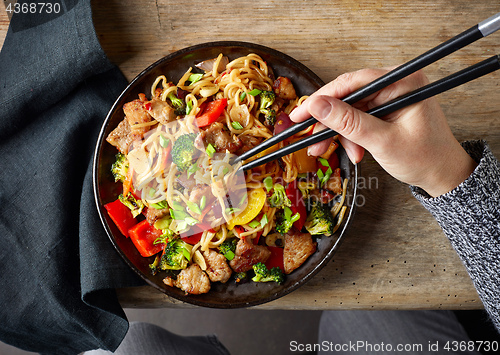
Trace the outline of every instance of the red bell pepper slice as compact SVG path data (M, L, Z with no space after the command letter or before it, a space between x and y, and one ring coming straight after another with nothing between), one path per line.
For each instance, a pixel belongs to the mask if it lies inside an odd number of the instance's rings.
M129 229L129 236L139 252L143 257L148 257L156 254L165 248L163 243L155 244L154 243L155 240L162 235L162 231L157 229L150 225L147 220L143 220L143 221L136 224L136 225Z
M299 213L301 218L294 222L294 227L301 231L306 221L307 214L305 205L301 191L297 188L297 181L295 180L288 185L286 189L286 196L290 199L291 203L290 209L292 210L292 214Z
M201 239L203 232L201 232L194 234L185 236L181 236L181 239L185 242L191 245L194 245L198 243Z
M108 213L108 214L122 234L127 237L129 237L128 230L137 223L136 219L133 216L129 208L124 205L119 199L114 201L106 204L104 206Z
M269 257L265 263L266 267L270 270L274 267L279 267L284 273L284 257L283 255L284 249L280 247L270 246L268 246L268 248L271 253L270 257Z
M217 120L222 114L224 110L227 106L227 98L222 98L224 99L220 99L213 101L209 102L204 110L201 115L196 118L198 128L199 127L204 127L209 125Z

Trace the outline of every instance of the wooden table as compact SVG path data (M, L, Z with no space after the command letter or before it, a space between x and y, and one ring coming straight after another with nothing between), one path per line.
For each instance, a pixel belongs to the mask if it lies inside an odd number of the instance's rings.
M397 65L410 59L498 12L498 4L488 0L383 1L379 0L310 1L296 0L253 1L221 0L208 3L195 0L143 1L139 6L135 0L94 2L94 20L99 39L112 62L118 65L129 80L150 64L173 51L195 44L217 40L233 40L253 42L277 49L302 62L327 82L342 73L366 67L381 67ZM368 154L361 163L361 170L359 206L350 230L334 259L317 275L305 285L289 295L257 308L270 309L480 309L482 305L464 267L434 219L412 196L407 186L394 180L380 168ZM500 133L498 121L500 115L499 72L439 96L440 101L454 133L459 140L484 138L489 142L495 154L500 157ZM424 70L432 81L441 78L495 54L500 32L473 44ZM157 307L184 306L149 287L119 290L119 297L123 307ZM4 11L0 15L0 39L4 38L9 22Z

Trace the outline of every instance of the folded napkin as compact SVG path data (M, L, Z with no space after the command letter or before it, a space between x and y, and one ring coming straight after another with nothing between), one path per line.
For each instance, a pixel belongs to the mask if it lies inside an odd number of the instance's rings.
M0 340L26 350L42 353L72 354L95 348L114 350L122 340L128 328L128 323L113 288L144 284L124 263L108 239L98 217L92 190L92 156L100 127L111 105L127 83L120 71L110 63L101 48L93 27L90 0L59 1L61 7L59 13L14 14L4 45L0 53L0 280Z

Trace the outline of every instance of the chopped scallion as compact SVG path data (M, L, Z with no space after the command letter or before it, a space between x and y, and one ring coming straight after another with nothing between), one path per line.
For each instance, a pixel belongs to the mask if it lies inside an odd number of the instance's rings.
M264 186L268 192L273 188L273 180L271 176L268 176L263 180Z
M199 206L202 211L205 208L206 204L206 197L207 196L203 195L200 200L200 206Z
M186 202L186 203L190 210L195 213L197 214L201 214L201 212L202 212L200 208L196 203L189 201Z
M194 73L189 76L188 81L190 81L192 85L193 84L197 82L202 79L203 75L202 73Z
M259 95L262 91L258 89L254 89L249 92L247 93L253 96L255 96Z
M260 222L256 220L252 220L248 225L250 226L248 227L254 228L258 227L260 224Z
M234 121L232 122L231 123L232 127L237 130L239 130L243 129L243 127L239 122L235 121Z
M268 219L266 214L265 213L261 219L260 224L263 229L264 227L268 222Z
M214 153L216 152L215 148L211 145L213 144L208 144L207 148L206 149L206 153L207 153L209 157L213 157Z
M246 92L242 92L240 95L240 102L244 100L246 96Z

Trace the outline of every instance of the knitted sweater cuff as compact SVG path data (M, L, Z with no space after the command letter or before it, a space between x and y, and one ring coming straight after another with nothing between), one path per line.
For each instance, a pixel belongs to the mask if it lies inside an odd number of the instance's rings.
M473 173L461 184L453 190L443 195L433 198L420 188L411 186L412 193L419 201L436 219L464 264L484 305L496 327L500 332L500 165L485 141L469 141L462 144L467 153L479 164Z

